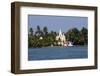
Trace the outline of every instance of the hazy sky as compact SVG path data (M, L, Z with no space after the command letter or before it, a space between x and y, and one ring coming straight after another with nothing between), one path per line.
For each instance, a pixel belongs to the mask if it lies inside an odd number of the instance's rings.
M66 32L70 29L76 27L80 30L82 27L86 27L87 29L88 23L88 17L82 17L68 16L50 16L36 15L29 15L28 18L28 25L30 29L30 27L34 29L32 30L36 30L38 24L41 28L42 29L45 25L48 29L48 31L52 31L51 30L58 32L60 29L61 27L62 32Z

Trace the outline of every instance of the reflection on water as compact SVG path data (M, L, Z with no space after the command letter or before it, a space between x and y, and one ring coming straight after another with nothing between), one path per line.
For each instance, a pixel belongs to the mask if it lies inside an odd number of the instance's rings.
M75 59L84 58L88 58L88 51L87 46L74 46L72 47L53 47L39 48L29 48L28 51L28 59L29 61L34 60L45 60L60 59Z

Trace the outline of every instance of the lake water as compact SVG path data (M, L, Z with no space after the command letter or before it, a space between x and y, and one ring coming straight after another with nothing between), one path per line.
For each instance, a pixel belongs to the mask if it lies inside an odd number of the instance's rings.
M88 58L88 51L87 46L74 46L72 47L52 47L38 48L29 48L28 51L28 59L29 61L34 60L45 60L60 59L75 59L84 58Z

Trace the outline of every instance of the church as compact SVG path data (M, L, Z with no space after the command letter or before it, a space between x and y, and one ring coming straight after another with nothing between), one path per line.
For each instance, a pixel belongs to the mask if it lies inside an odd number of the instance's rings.
M60 28L59 33L56 37L56 40L59 42L56 44L63 46L67 46L67 45L66 41L67 43L64 33L63 34Z
M65 47L69 46L73 46L72 42L71 41L67 41L65 36L64 33L63 34L60 28L59 33L56 37L57 42L58 40L57 44L60 46L67 46Z

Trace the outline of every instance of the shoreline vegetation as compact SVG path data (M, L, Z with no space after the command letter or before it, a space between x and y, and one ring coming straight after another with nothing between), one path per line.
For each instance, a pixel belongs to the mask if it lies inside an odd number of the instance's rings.
M45 25L45 28L44 26L42 30L39 25L38 27L37 25L37 29L35 31L33 28L29 28L28 33L28 47L31 48L35 48L50 47L56 47L59 46L59 47L63 46L57 43L61 41L60 39L56 40L56 37L59 33L55 31L51 30L52 31L48 31L48 29ZM81 30L80 30L76 28L72 28L65 32L63 32L64 35L67 42L69 42L69 41L73 43L73 45L76 45L74 46L79 45L87 45L88 43L88 32L87 28L83 27L82 28Z
M69 48L69 47L65 47L65 46L54 46L52 47L52 46L40 47L40 48ZM86 47L87 45L74 45L74 46L72 46L72 47ZM32 48L35 49L36 48L36 49L39 48L39 47L35 47L35 48L34 47L29 47L29 50L31 48L32 49ZM71 48L71 47L70 47Z

